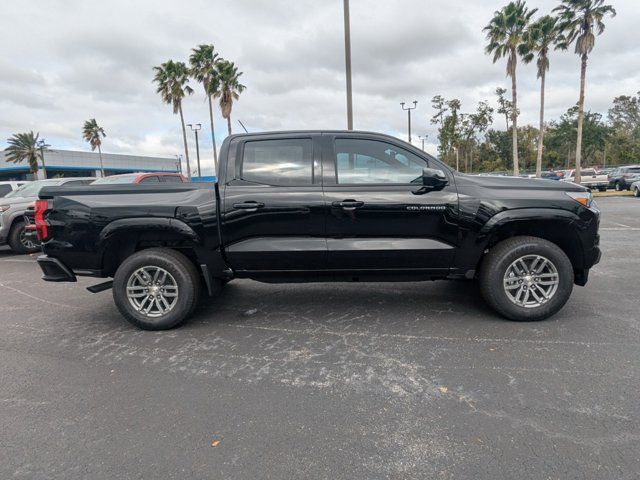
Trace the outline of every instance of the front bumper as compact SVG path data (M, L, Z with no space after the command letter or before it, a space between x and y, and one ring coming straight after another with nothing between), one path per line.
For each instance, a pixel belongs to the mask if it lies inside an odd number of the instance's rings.
M46 281L55 282L76 282L77 280L75 275L72 270L59 260L55 258L44 255L38 256L37 262L44 274L42 278Z

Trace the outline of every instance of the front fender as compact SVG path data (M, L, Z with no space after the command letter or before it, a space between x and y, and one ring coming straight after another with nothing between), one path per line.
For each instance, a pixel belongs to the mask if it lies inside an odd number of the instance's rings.
M488 238L496 230L509 223L518 222L541 221L560 221L571 225L577 227L582 223L579 216L575 213L567 210L548 208L521 208L523 209L506 210L496 214L492 217L483 225L478 234L477 241L482 242Z

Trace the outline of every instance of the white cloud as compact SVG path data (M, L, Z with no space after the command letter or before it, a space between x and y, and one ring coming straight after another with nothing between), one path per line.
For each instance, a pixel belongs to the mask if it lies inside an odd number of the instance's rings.
M33 129L57 147L87 148L80 136L82 121L94 117L106 128L105 151L171 156L183 149L178 117L155 95L151 67L169 59L186 60L191 48L201 43L214 43L223 56L235 61L244 73L242 80L248 87L233 111L233 129L240 129L235 119L241 119L250 130L314 128L345 128L344 56L342 2L268 0L250 1L197 0L179 3L167 0L114 0L107 2L69 0L20 2L12 0L3 2L3 27L0 34L0 149L11 133ZM484 52L483 26L504 1L351 0L355 128L383 131L405 137L406 117L398 102L419 100L414 115L414 136L428 134L429 149L433 152L437 133L429 123L431 97L438 94L462 99L464 109L473 109L478 100L491 99L496 86L508 86L503 61L493 65ZM640 88L640 48L635 34L640 18L636 0L616 0L617 18L607 20L607 29L589 59L587 108L605 113L614 95L632 94ZM548 117L557 117L577 101L579 65L577 56L569 51L553 53L547 96ZM521 121L535 123L538 113L538 86L533 65L518 68ZM186 121L203 123L201 150L204 165L210 162L207 107L198 84L194 86L196 92L184 105ZM529 1L529 5L547 13L559 2L552 0ZM226 124L218 115L216 126L218 142L226 135Z

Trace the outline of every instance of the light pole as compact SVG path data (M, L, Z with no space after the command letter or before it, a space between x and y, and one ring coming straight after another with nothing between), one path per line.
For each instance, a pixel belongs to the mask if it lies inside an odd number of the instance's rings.
M407 111L408 115L408 142L411 143L411 110L417 108L417 101L413 100L413 107L405 107L405 102L400 103L403 110Z
M452 147L455 151L456 155L456 171L460 172L459 171L459 155L458 148L454 146Z
M428 137L428 135L423 136L418 136L418 137L421 141L421 145L422 151L425 151L425 141Z
M345 60L346 82L347 108L347 126L348 130L353 130L353 120L352 97L351 61L350 23L349 8L349 0L343 0L344 12Z
M42 163L44 180L45 179L47 179L46 166L44 156L44 148L48 146L45 141L46 140L42 139L37 141L37 145L40 151L40 155ZM37 171L36 173L36 179L37 177Z
M201 169L198 136L198 132L201 128L201 124L199 123L194 125L192 124L188 124L188 125L195 135L196 148L197 160L197 165L199 181L202 181Z

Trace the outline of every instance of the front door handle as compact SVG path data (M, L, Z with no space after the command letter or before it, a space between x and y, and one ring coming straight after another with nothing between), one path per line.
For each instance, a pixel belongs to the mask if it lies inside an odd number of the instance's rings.
M265 206L263 202L248 201L248 202L232 204L235 209L251 210L254 210L259 208L263 208Z
M334 207L339 207L345 210L351 211L361 207L365 205L363 201L349 200L345 200L343 201L337 201L332 203L333 208Z

